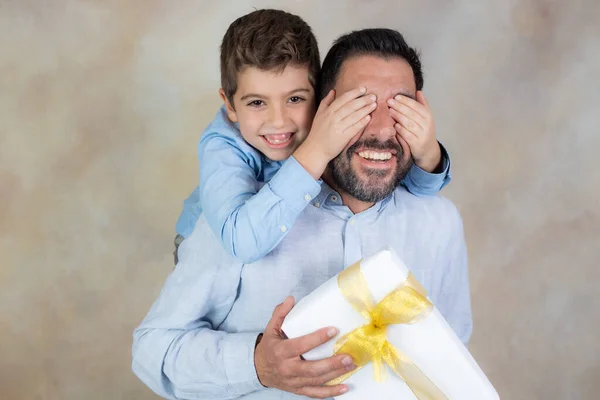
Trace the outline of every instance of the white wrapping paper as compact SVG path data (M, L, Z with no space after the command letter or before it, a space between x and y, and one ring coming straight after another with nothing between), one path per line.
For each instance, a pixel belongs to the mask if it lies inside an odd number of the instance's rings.
M388 341L412 360L421 370L451 400L498 400L499 396L476 362L436 308L427 317L412 325L389 325L387 333ZM336 326L340 331L337 337L305 354L307 360L322 359L333 355L335 341L341 336L368 322L346 301L339 289L336 275L296 304L285 320L282 329L288 337L293 338L307 334L326 326ZM338 398L346 400L389 400L417 399L406 384L386 366L388 378L383 382L375 381L370 362L344 382L351 390ZM387 249L361 261L361 269L376 304L407 278L409 270L392 249Z

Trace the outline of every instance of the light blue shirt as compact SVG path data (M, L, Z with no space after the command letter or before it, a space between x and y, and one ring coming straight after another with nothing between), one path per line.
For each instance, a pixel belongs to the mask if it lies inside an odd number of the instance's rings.
M159 296L141 325L134 332L133 355L133 371L147 385L160 396L172 399L247 399L276 400L299 399L303 397L273 389L265 389L258 380L254 365L254 349L257 335L263 331L275 307L290 294L299 300L347 266L388 246L393 248L427 290L430 298L462 341L467 345L472 329L466 250L461 219L455 207L449 200L438 196L416 197L399 186L391 196L355 216L341 201L340 195L323 182L320 192L300 214L286 236L272 252L256 263L245 264L228 254L219 243L219 239L201 216L191 236L182 242L179 253L179 263L167 280Z
M228 119L224 105L203 134L198 147L200 167L200 184L184 202L183 210L176 224L176 232L186 238L191 233L198 218L202 212L226 251L246 263L255 261L267 254L280 242L301 212L319 192L321 181L317 181L307 174L293 157L285 161L273 161L268 159L244 140L237 126ZM450 181L450 161L442 146L444 169L441 174L431 174L415 165L409 172L403 183L414 195L434 195Z

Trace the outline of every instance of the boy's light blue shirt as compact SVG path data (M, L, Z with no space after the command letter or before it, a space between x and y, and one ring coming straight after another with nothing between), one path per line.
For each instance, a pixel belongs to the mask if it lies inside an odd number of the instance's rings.
M198 149L200 168L200 184L184 202L184 207L176 225L176 232L184 237L190 236L201 213L205 214L207 222L228 252L243 262L253 262L265 256L280 242L302 211L321 190L321 181L314 180L292 156L287 161L271 161L244 140L237 125L228 120L226 108L222 106L212 122L203 133ZM414 165L403 182L410 192L419 196L435 194L450 182L450 160L445 150L442 146L443 172L436 174L429 173Z

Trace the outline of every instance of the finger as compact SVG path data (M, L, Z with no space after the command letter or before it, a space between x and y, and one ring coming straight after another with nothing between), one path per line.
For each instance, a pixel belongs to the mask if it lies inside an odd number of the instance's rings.
M343 375L348 374L351 370L344 368L339 368L317 377L298 377L294 378L291 382L295 387L310 387L326 385L329 382Z
M409 148L413 149L416 146L418 146L419 139L417 135L416 135L412 132L408 130L398 123L397 122L394 126L394 127L399 136L408 144Z
M308 386L301 389L299 394L313 398L325 399L341 395L349 391L348 385L343 385L327 386Z
M398 129L402 129L400 125L398 123L398 128L396 128L397 132L397 134L396 136L403 150L403 151L407 152L406 151L410 153L411 157L412 155L412 151L410 146L406 140L402 137L401 133L398 132Z
M424 105L413 99L407 96L401 95L396 95L393 99L404 104L409 107L420 115L423 119L427 120L429 115L429 111Z
M319 109L329 107L335 100L335 90L331 89L329 92L321 101L320 106L319 104Z
M322 344L327 342L337 335L339 329L332 327L326 327L318 330L312 333L292 339L288 339L285 343L285 347L282 355L287 358L297 357Z
M335 100L331 105L332 111L336 111L340 109L344 105L352 100L353 100L362 96L366 93L366 87L360 87L355 89L350 90L344 93Z
M395 110L395 109L390 108L389 111L393 119L395 120L408 130L412 132L418 136L422 135L423 131L424 131L423 127L413 120Z
M422 91L417 91L416 96L417 101L423 105L427 110L430 110L430 107L426 98Z
M373 111L377 106L376 102L377 98L375 95L371 94L354 99L350 101L337 110L336 112L339 117L342 121L350 116L357 111L367 109L369 113Z
M370 115L366 115L361 119L351 126L348 127L343 130L343 139L346 140L346 145L351 142L354 137L361 134L362 131L364 130L371 120L372 117Z
M353 364L352 368L343 368L337 369L326 374L318 378L321 382L322 381L321 385L324 385L333 380L352 371L353 370L357 368Z
M368 122L371 118L370 114L377 108L377 103L373 102L365 105L361 108L353 112L343 119L341 125L343 130L345 130L360 122Z
M267 325L265 332L268 333L276 333L278 336L281 329L281 327L285 318L290 311L294 305L294 299L292 296L288 296L284 301L275 308L273 313L271 319Z
M387 103L390 108L395 110L400 113L411 119L417 123L422 127L427 126L427 122L421 115L405 104L394 99L389 99Z
M345 373L355 368L353 360L351 356L344 354L339 354L321 360L311 361L307 361L299 360L295 362L294 367L296 376L303 378L318 378L325 375L329 375L334 371L342 371ZM322 384L340 375L342 374L328 378L321 382L316 384Z
M291 379L290 384L294 387L302 388L311 387L316 387L325 385L329 382L339 377L348 373L357 367L353 366L352 368L341 368L331 371L330 371L325 374L315 377L298 377Z

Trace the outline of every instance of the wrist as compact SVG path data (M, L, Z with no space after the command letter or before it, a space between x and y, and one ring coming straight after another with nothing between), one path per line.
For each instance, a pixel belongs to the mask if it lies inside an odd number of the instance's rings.
M299 164L316 180L320 179L329 161L326 156L322 154L318 147L314 146L307 140L300 145L293 154L294 157Z
M441 150L439 145L436 141L436 146L434 150L429 152L426 156L415 160L415 164L423 170L430 173L434 173L439 167L442 161Z
M261 372L260 374L261 369L259 365L260 364L259 360L260 356L259 353L259 349L258 347L262 339L264 333L260 333L256 338L254 356L254 364L257 378L259 382L263 387L267 387L261 378Z

